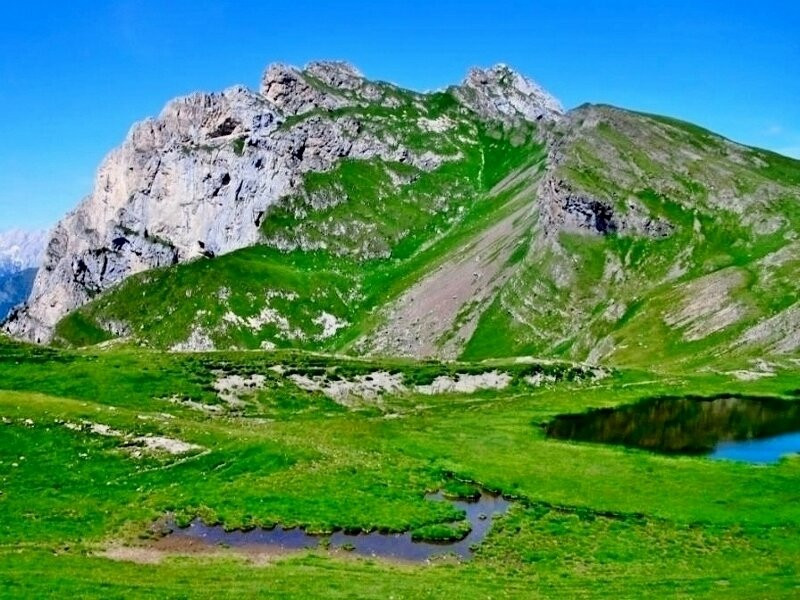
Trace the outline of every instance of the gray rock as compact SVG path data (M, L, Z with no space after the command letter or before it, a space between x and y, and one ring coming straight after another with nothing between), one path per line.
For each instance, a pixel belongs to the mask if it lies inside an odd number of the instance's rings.
M558 100L544 90L539 85L503 64L499 64L487 69L473 68L460 86L454 89L454 93L461 102L485 118L503 121L516 121L520 119L530 121L552 121L560 119L564 111Z

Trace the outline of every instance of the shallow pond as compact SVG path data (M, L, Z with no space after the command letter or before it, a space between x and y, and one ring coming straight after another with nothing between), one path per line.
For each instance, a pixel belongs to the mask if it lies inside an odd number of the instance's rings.
M411 533L382 533L375 531L367 533L351 534L338 531L329 536L310 534L299 528L286 529L282 528L226 531L219 525L209 526L196 519L187 528L173 526L170 536L198 541L211 546L216 545L254 549L260 548L277 550L311 549L319 547L322 540L329 537L331 550L346 550L358 555L416 562L424 562L436 555L443 554L454 554L464 559L469 559L472 553L471 547L481 542L490 529L494 516L506 512L511 502L499 495L483 491L475 501L445 499L440 493L426 495L426 499L434 501L447 501L465 512L471 527L469 534L459 541L434 543L412 540Z
M636 404L590 411L585 413L561 415L545 425L546 434L553 438L623 445L666 453L705 454L714 459L729 459L757 463L777 462L783 455L800 452L800 402L768 397L755 397L732 395L722 395L714 397L668 397L649 399Z

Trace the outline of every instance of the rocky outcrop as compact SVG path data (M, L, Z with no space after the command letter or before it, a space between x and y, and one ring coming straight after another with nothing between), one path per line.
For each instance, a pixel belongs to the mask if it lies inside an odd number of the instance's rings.
M375 104L390 106L395 104L390 90L392 86L386 84L380 85L366 80L358 70L348 63L335 61L319 61L310 63L302 70L292 66L277 64L272 65L266 70L261 83L260 94L276 107L285 115L296 116L306 114L312 111L328 111L353 106Z
M316 82L295 67L279 64L273 64L267 69L262 79L260 91L261 95L285 115L300 115L316 109L332 109L339 108L352 104L343 94L339 93L336 87L329 86L333 89L326 89L328 85L321 80ZM342 69L349 77L344 75L335 79L352 86L351 77L358 77L355 71L346 67ZM328 80L334 80L333 76Z
M631 203L621 209L608 200L600 199L574 189L568 183L553 176L543 178L539 186L539 225L545 236L552 237L563 231L571 231L602 235L616 234L642 236L654 238L666 237L672 233L673 227L668 221L652 216L639 205Z
M565 113L558 100L548 93L537 84L502 63L488 69L473 68L460 86L454 89L455 96L464 104L486 119L505 121L525 120L534 122L542 120L558 120Z

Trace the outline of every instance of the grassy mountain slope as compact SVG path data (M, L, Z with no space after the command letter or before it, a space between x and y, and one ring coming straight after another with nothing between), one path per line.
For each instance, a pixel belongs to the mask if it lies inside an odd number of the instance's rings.
M516 276L502 290L464 352L466 358L525 353L611 361L617 364L720 364L734 356L743 361L761 355L796 356L797 337L788 324L796 322L796 285L800 256L797 238L800 227L800 162L760 150L742 147L694 126L676 121L604 107L583 107L572 114L573 127L561 144L563 157L556 174L590 196L606 199L619 211L638 206L672 224L670 235L655 238L620 234L589 236L573 232L559 232L557 243L532 249ZM769 332L758 329L758 324L773 318L784 324Z
M540 125L486 123L447 94L407 95L396 108L361 106L300 117L283 125L290 128L305 118L340 118L341 112L416 149L429 148L452 158L430 173L398 162L344 161L328 172L307 174L302 194L281 200L263 220L264 244L217 258L135 276L67 317L57 327L57 341L84 346L119 334L153 347L248 348L285 347L470 359L531 354L625 365L661 364L664 368L707 367L766 370L795 358L800 344L796 283L800 264L800 161L738 145L698 127L666 118L592 105L577 108L559 123ZM752 362L766 355L771 364Z

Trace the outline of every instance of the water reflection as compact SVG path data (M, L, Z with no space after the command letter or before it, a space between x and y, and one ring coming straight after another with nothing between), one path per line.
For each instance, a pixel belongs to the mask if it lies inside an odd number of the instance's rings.
M560 415L545 426L547 436L562 439L618 444L666 453L709 454L712 458L731 459L753 462L774 462L783 455L800 450L800 403L771 397L757 397L734 395L721 395L714 397L666 397L650 399L631 405L626 405L611 409L599 409L580 414Z
M345 549L355 554L372 557L383 557L406 561L423 562L439 554L454 554L463 559L470 558L474 545L482 541L490 529L494 516L506 512L511 503L501 496L483 490L479 498L473 501L445 499L440 493L426 495L427 499L435 501L447 501L463 511L471 526L470 532L461 540L437 543L414 541L410 532L400 533L382 533L375 531L367 533L349 534L339 531L329 536L310 534L299 528L286 529L282 528L226 531L221 525L209 526L196 519L188 527L180 528L171 524L172 531L169 536L197 541L211 546L220 544L232 547L290 550L318 548L323 540L329 539L331 549Z

